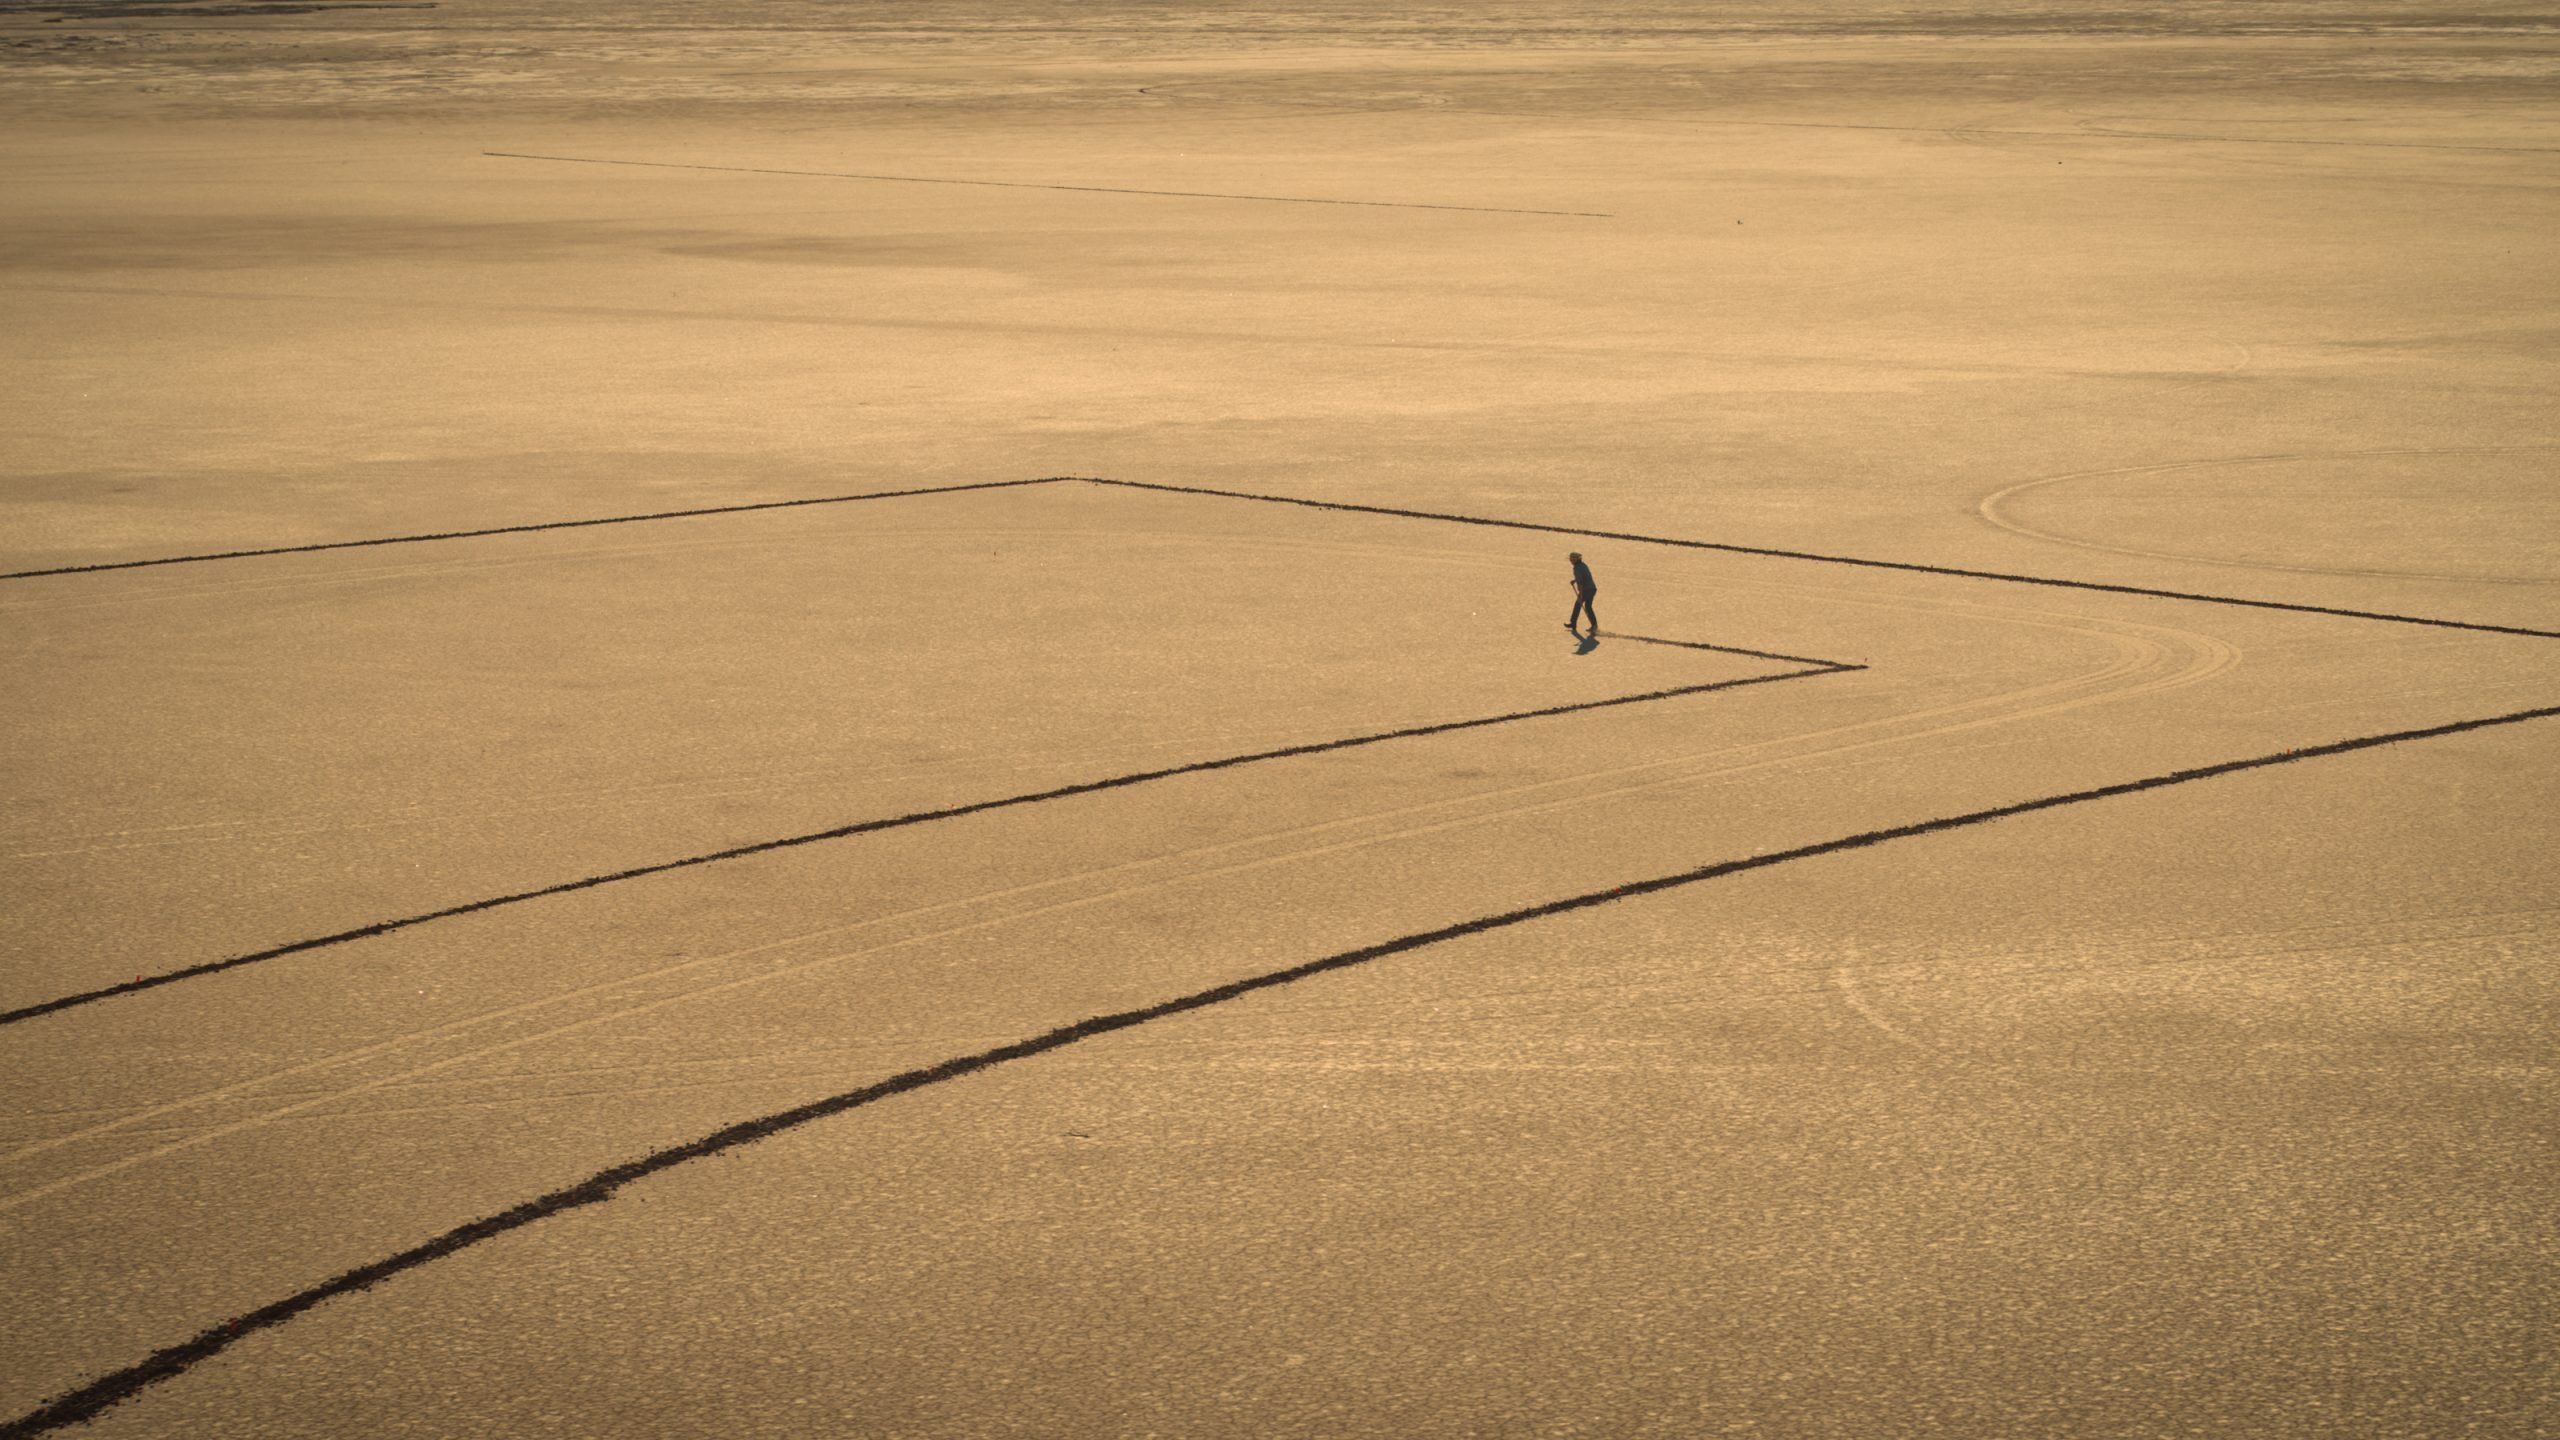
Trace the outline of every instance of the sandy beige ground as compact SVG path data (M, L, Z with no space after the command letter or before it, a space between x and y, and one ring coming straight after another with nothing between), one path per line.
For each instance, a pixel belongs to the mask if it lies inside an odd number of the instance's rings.
M758 7L750 29L694 6L590 16L497 0L432 8L121 19L85 3L0 19L0 571L1054 476L1111 477L2546 630L2560 629L2552 406L2560 20L2525 7L2377 10L1748 9L1474 4L1383 20L1349 8ZM488 898L813 831L1297 745L1780 674L1793 678L1277 758L681 868L416 925L0 1025L0 1421L453 1227L726 1126L1060 1026L1391 940L1711 864L2234 760L2560 705L2560 640L1068 483L0 581L13 698L0 713L0 1010ZM2314 758L1796 861L1440 942L897 1095L692 1162L241 1336L88 1423L114 1435L2542 1435L2560 1403L2548 1336L2559 786L2550 718ZM1564 638L1564 549L1593 558L1609 630L1730 650Z

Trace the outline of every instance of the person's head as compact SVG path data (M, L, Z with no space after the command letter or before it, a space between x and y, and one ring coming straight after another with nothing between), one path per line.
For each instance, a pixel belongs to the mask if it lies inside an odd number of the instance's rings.
M1569 560L1578 563L1582 562L1583 558L1579 552L1569 552Z

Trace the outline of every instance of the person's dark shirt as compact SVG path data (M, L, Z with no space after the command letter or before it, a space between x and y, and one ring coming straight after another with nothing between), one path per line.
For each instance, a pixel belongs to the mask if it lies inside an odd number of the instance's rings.
M1596 592L1596 582L1586 564L1578 558L1571 560L1573 575L1573 585L1579 591L1587 594Z

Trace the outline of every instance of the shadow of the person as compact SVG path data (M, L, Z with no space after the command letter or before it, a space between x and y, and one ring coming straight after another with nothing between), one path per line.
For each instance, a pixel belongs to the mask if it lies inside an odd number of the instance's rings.
M1598 632L1595 630L1587 635L1581 637L1575 651L1575 655L1586 655L1593 652L1598 646L1600 637Z

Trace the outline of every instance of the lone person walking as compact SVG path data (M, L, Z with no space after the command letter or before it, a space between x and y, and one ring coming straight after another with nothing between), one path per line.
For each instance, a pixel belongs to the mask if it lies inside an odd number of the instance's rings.
M1590 620L1592 638L1597 639L1598 625L1594 603L1597 590L1596 581L1581 555L1577 551L1569 554L1572 570L1571 583L1576 593L1576 603L1565 625L1568 630L1579 635L1578 623L1586 614Z

